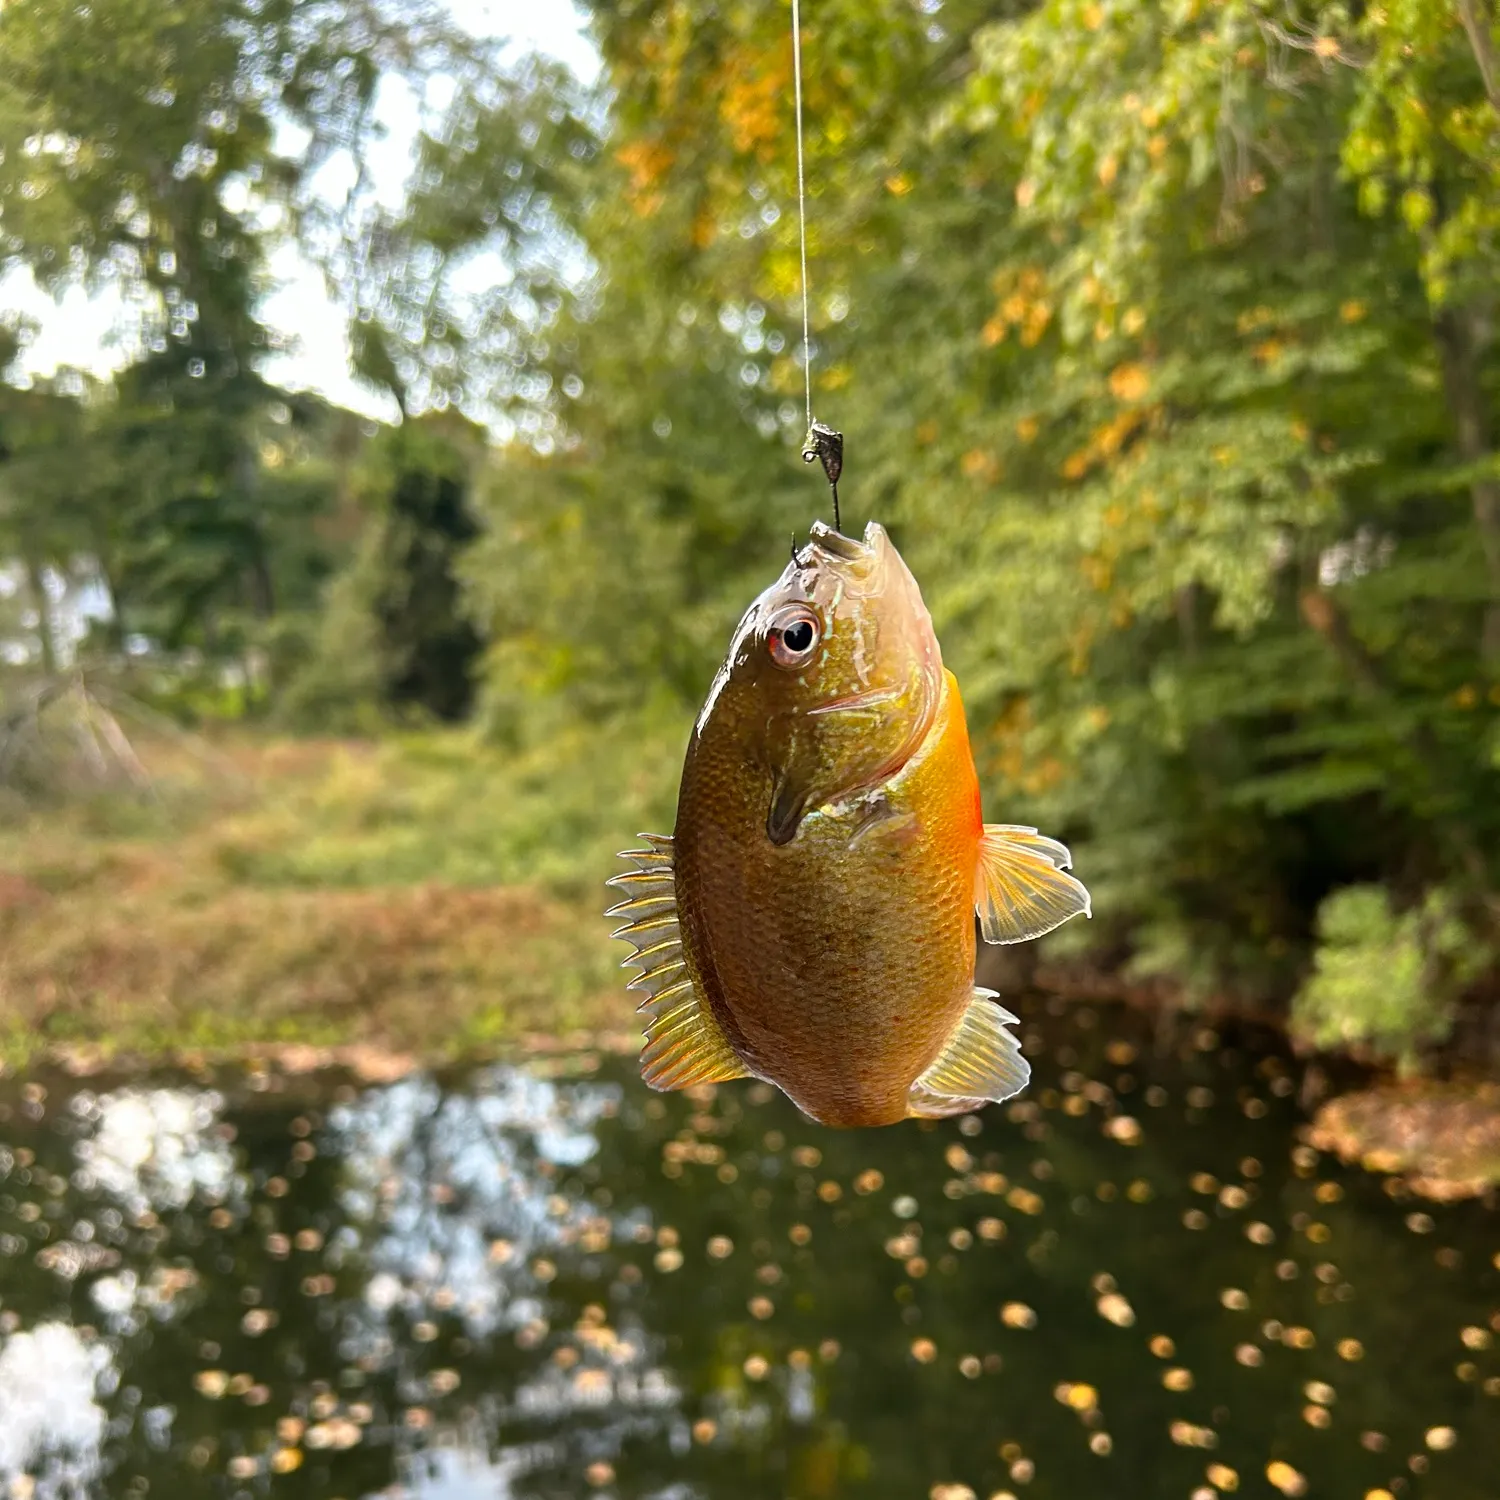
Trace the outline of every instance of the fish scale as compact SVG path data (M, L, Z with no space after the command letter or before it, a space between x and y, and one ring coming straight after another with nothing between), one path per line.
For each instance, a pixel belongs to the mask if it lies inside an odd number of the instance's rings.
M987 941L1021 941L1090 908L1064 846L1023 826L985 825L958 682L945 668L917 585L882 529L872 523L862 544L823 527L742 620L688 747L673 838L646 835L650 848L625 853L635 868L609 882L626 897L610 913L630 918L616 933L632 942L647 1038L641 1065L647 1083L667 1089L751 1075L778 1085L809 1116L832 1125L859 1126L965 1111L1023 1088L1030 1072L991 992L974 988L975 911Z

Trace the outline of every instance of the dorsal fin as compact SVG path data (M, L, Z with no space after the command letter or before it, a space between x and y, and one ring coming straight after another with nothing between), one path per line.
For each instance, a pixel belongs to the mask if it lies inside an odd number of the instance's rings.
M976 902L983 939L989 943L1014 943L1042 936L1077 914L1092 915L1089 894L1083 884L1067 872L1072 859L1065 845L1039 834L1036 829L1019 825L984 825L976 876Z
M651 848L623 852L620 857L631 862L634 870L614 877L606 883L627 893L627 898L607 910L606 915L630 918L611 935L629 940L636 952L621 965L641 971L626 988L646 995L636 1009L645 1017L645 1044L641 1056L642 1079L651 1087L665 1092L749 1075L737 1058L689 974L682 951L672 860L672 840L668 836L641 834Z
M994 1003L995 992L976 986L972 1000L939 1055L911 1087L908 1099L909 1116L933 1118L970 1112L989 1102L1000 1102L1024 1089L1030 1077L1030 1066L1020 1052L1019 1042L1004 1024L1018 1019Z

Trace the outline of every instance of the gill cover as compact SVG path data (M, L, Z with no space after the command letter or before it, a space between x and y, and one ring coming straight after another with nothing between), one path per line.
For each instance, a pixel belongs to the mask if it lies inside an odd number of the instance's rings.
M747 615L729 662L749 669L765 703L763 755L772 780L765 832L774 845L789 843L810 811L860 795L896 774L921 744L935 717L943 682L942 656L917 584L883 529L872 521L859 542L816 522L809 541ZM770 632L798 606L812 609L822 623L818 648L802 666L781 666Z

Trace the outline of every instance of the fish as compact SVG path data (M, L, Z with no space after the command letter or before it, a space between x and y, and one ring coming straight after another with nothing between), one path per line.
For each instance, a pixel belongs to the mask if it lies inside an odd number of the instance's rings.
M986 824L958 681L947 668L917 582L880 524L870 521L860 541L817 521L778 579L745 612L690 735L672 835L641 834L645 846L622 852L631 869L607 882L624 896L606 914L624 920L613 935L629 942L645 1037L640 1063L644 1082L662 1092L753 1076L779 1088L814 1122L850 1128L966 1113L1023 1090L1031 1073L996 992L975 985L976 929L986 943L1014 943L1041 936L1092 906L1065 845L1023 825Z

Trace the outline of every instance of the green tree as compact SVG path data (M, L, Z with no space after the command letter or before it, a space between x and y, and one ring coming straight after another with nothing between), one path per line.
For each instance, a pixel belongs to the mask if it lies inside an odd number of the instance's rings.
M313 176L326 167L364 171L382 83L494 71L494 51L467 38L439 6L366 0L337 8L307 0L194 0L172 7L120 0L69 9L23 0L0 16L0 257L30 268L47 289L116 287L136 314L135 354L92 427L90 495L66 502L94 532L93 544L116 604L116 620L165 644L236 658L281 607L276 561L288 553L282 531L306 532L307 499L261 462L267 425L290 402L258 370L273 342L259 311L270 249L292 234L310 251L338 241L343 216L363 212L363 191L330 208L312 191Z
M472 496L475 475L487 450L483 430L452 411L408 418L400 427L386 430L363 449L351 481L351 499L359 514L357 545L346 567L330 584L310 657L293 684L287 709L293 718L326 722L331 713L351 723L369 722L375 709L404 719L414 715L449 722L466 718L472 704L482 641L460 595L459 568L478 531Z
M1493 928L1500 842L1488 409L1496 370L1486 335L1495 190L1492 28L1478 5L1317 9L1296 24L1264 3L948 5L939 12L828 0L809 15L805 43L817 412L847 432L846 514L884 519L917 569L965 694L990 807L1074 838L1102 920L1072 937L1198 988L1287 997L1306 966L1318 902L1341 885L1384 882L1398 912L1451 885L1468 923ZM682 726L741 607L774 570L777 534L807 517L817 491L793 487L801 426L798 277L786 14L765 6L695 7L666 0L595 13L613 99L610 133L575 222L598 264L597 300L568 311L548 351L562 451L501 466L477 586L494 626L490 691L520 719L604 711L657 695Z

